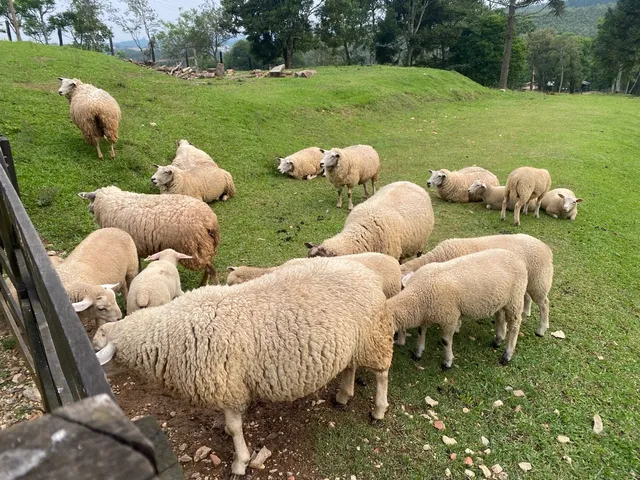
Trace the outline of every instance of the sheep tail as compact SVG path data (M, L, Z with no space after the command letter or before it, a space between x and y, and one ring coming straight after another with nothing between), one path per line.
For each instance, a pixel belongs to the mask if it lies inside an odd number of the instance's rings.
M139 308L146 308L148 305L150 300L149 295L149 293L145 290L141 290L137 292L136 298L136 302Z
M230 197L234 197L236 193L235 185L232 178L230 174L228 174L227 179L227 185L226 189L227 191L227 195Z
M103 121L99 115L95 115L94 118L95 123L96 127L98 133L101 138L106 136L105 131L105 126Z
M218 246L219 246L221 239L219 230L216 225L216 227L212 229L207 229L207 234L211 237L213 245L214 245L214 255L216 255L218 250Z

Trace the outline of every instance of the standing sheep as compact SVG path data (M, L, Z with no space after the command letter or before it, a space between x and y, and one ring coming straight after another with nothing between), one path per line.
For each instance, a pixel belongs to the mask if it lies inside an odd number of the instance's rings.
M485 205L487 209L501 210L506 187L502 186L495 186L487 185L486 183L479 180L475 180L468 190L470 196L478 196ZM507 205L507 210L513 211L516 199L510 198ZM535 201L529 202L529 208L535 209Z
M488 185L499 186L499 182L496 176L488 170L480 167L472 166L456 171L450 171L446 169L436 170L438 171L428 170L432 174L427 182L427 187L436 186L436 195L441 199L452 202L464 203L481 201L481 196L470 194L469 188L475 180L480 180L484 182Z
M536 218L539 218L539 211L542 198L549 191L551 184L551 178L549 172L545 169L540 169L529 167L520 167L511 172L508 177L505 187L505 194L503 199L501 215L501 220L505 220L507 206L510 199L515 200L514 209L514 225L520 226L520 209L524 207L524 213L526 214L528 210L529 202L535 201L536 206L534 214Z
M414 273L406 274L409 278L403 291L388 301L389 311L396 330L421 327L415 358L420 358L424 350L426 327L432 323L440 326L445 353L443 368L451 368L454 356L452 351L453 335L459 329L462 318L479 319L496 314L496 334L493 345L498 347L506 335L506 328L508 324L508 344L500 362L503 366L511 360L517 343L527 282L527 267L517 254L502 249L490 249L457 258L446 262L426 264Z
M382 188L373 196L352 210L347 217L343 230L332 238L327 239L319 245L306 243L309 257L321 256L326 257L368 252L384 253L400 260L421 253L433 229L434 223L434 216L429 195L423 188L410 182L395 182Z
M420 257L400 265L403 274L416 271L424 265L436 262L443 262L466 255L494 248L509 250L519 256L526 263L528 276L527 291L524 300L524 312L526 316L530 316L532 299L540 308L540 323L535 335L543 336L549 326L549 301L548 296L553 280L553 254L548 245L532 236L521 234L498 235L470 238L455 238L446 240L440 243L434 248Z
M179 260L191 259L193 257L177 252L172 249L166 249L146 258L152 262L146 269L136 276L131 284L128 295L126 298L128 315L139 309L164 305L179 296L183 294L181 287L179 274L177 266Z
M374 195L376 193L375 182L377 181L380 167L380 162L378 154L373 147L366 145L355 145L343 149L335 148L326 151L322 149L323 157L320 165L325 169L326 175L330 183L336 187L338 191L338 197L337 208L342 208L342 188L347 185L349 203L348 207L349 211L353 209L352 196L352 191L353 187L362 184L364 188L365 199L368 197L366 182L371 180Z
M283 174L287 174L292 177L298 179L303 179L310 180L322 173L321 161L323 157L323 153L321 149L317 147L309 147L286 157L278 159L280 163L278 167L278 171Z
M542 199L541 204L541 208L545 210L546 213L554 218L571 219L569 220L574 221L578 213L578 204L583 202L583 198L577 198L571 190L559 188L559 189L550 190Z
M187 139L180 139L178 145L174 159L172 161L172 165L173 165L184 170L189 170L199 165L212 163L214 166L218 166L213 159L205 152L191 145Z
M115 158L114 145L118 138L118 131L121 114L119 106L115 99L107 92L92 85L84 83L77 79L58 78L63 83L57 93L66 97L70 105L70 116L72 121L81 131L87 143L96 147L98 158L102 161L103 155L100 149L100 139L105 138L110 144L110 150L111 158Z
M220 234L216 215L205 202L183 195L150 195L123 191L113 185L90 192L80 192L79 197L90 200L89 211L94 214L95 221L102 227L117 227L129 233L135 242L140 257L144 257L169 248L182 252L193 257L183 263L185 267L194 270L204 269L201 285L205 285L211 274L219 284L219 279L211 258L216 255L220 242Z
M212 162L200 163L189 170L184 170L174 165L163 166L153 165L157 167L156 173L151 178L152 184L158 187L161 194L181 194L196 198L208 203L218 200L225 201L229 198L235 196L236 191L232 176L229 172L218 167Z
M74 249L64 261L54 263L54 267L73 304L74 309L83 320L93 319L98 327L106 322L114 322L122 317L113 289L120 285L124 298L126 299L128 288L138 271L138 258L134 242L130 235L124 231L116 228L104 228L91 233Z
M228 433L232 436L235 449L232 471L233 475L244 475L251 456L242 432L242 415L253 400L264 400L273 402L292 401L317 391L342 372L340 387L335 399L344 406L354 394L354 380L357 367L367 368L375 371L377 387L372 417L382 420L388 407L387 398L388 374L393 352L393 329L378 279L365 267L355 262L321 260L282 267L275 273L235 287L205 287L191 291L163 306L138 311L121 321L98 330L92 342L102 365L113 359L170 390L176 391L192 402L224 411Z

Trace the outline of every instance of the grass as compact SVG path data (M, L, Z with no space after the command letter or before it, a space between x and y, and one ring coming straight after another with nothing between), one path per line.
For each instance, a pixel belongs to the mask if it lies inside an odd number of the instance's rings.
M492 441L485 464L500 463L512 478L637 478L640 467L640 307L639 196L636 179L640 160L640 100L620 96L535 94L487 91L458 74L434 70L381 67L321 68L313 79L263 79L187 82L160 75L108 57L69 49L0 42L0 131L11 139L24 202L40 234L56 249L71 249L95 227L84 203L74 194L111 184L139 192L151 192L152 163L169 162L181 137L204 149L234 175L239 197L212 206L220 220L223 242L215 262L220 270L231 264L273 265L306 253L302 242L322 240L340 229L348 212L335 208L335 193L324 180L294 181L277 175L275 158L310 145L326 147L368 142L378 150L382 159L381 185L403 179L425 184L428 168L458 168L476 163L494 171L502 181L516 166L529 165L550 169L555 186L569 187L585 199L576 222L524 217L519 229L478 205L448 204L434 199L436 225L430 246L448 237L524 232L545 240L555 252L555 277L551 297L551 330L564 330L567 339L535 338L538 310L524 325L516 354L509 367L498 367L499 353L487 347L492 337L490 320L465 323L455 343L456 367L447 373L439 370L442 354L437 330L429 330L426 354L417 364L409 357L416 333L404 348L397 348L391 373L389 396L391 407L383 427L373 427L364 422L373 382L356 390L357 415L342 415L334 428L317 425L314 461L326 477L355 475L360 478L442 478L447 467L456 479L463 476L464 449L481 450L481 435ZM75 76L109 90L118 100L124 113L116 161L100 162L69 120L66 101L57 95L57 76ZM458 444L450 449L440 441L441 434L423 418L426 394L441 402L435 409ZM606 430L600 436L591 433L593 414L600 413ZM194 287L198 276L186 271L182 283ZM534 470L525 475L516 464L527 460ZM504 389L509 386L526 392L520 400ZM558 434L570 436L572 442L563 446L555 440ZM498 410L491 407L497 398L506 404ZM447 458L450 451L458 453L456 462Z

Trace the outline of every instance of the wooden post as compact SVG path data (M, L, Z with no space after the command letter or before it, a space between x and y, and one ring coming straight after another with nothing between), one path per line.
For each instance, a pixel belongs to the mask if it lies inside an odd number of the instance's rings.
M151 52L152 62L155 63L156 61L155 57L154 44L154 40L152 39L149 43L150 48Z
M113 41L113 38L111 37L109 37L109 42L111 55L114 56L115 56Z
M9 41L12 41L12 38L10 24L8 20L5 20L6 29Z
M219 63L223 63L223 54L221 50L219 53Z
M188 51L186 47L185 49L185 55L186 63L186 67L189 67L189 60Z
M63 46L62 30L59 26L57 29L58 37L60 46Z

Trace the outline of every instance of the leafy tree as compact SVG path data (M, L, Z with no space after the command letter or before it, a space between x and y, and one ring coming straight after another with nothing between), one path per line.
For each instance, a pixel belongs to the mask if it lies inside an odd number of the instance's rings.
M352 64L352 51L367 43L373 29L370 23L369 11L371 2L367 0L326 0L319 10L319 19L318 32L321 40L328 46L332 48L343 48L347 65Z
M58 13L50 18L50 24L55 28L59 28L70 33L73 39L73 45L81 49L103 51L105 42L112 36L112 32L101 19L104 12L103 6L98 0L71 0L70 5L68 10Z
M55 0L16 0L13 2L18 24L18 28L34 40L40 43L48 44L51 33L53 29L48 21L48 17L55 8ZM12 23L9 9L8 0L0 0L0 16L10 20L10 25L15 33L15 28Z
M240 70L263 69L264 65L254 58L251 53L251 45L247 40L243 39L236 42L224 55L224 59L225 67Z
M18 41L22 40L20 31L21 31L21 13L13 1L9 0L0 0L0 17L4 17L8 21L9 27L14 33Z
M150 5L148 0L124 0L128 8L122 13L117 13L113 15L113 21L125 31L131 35L132 39L142 54L146 57L145 49L142 46L141 40L146 37L148 41L153 62L155 58L154 46L155 36L161 25L156 12Z

